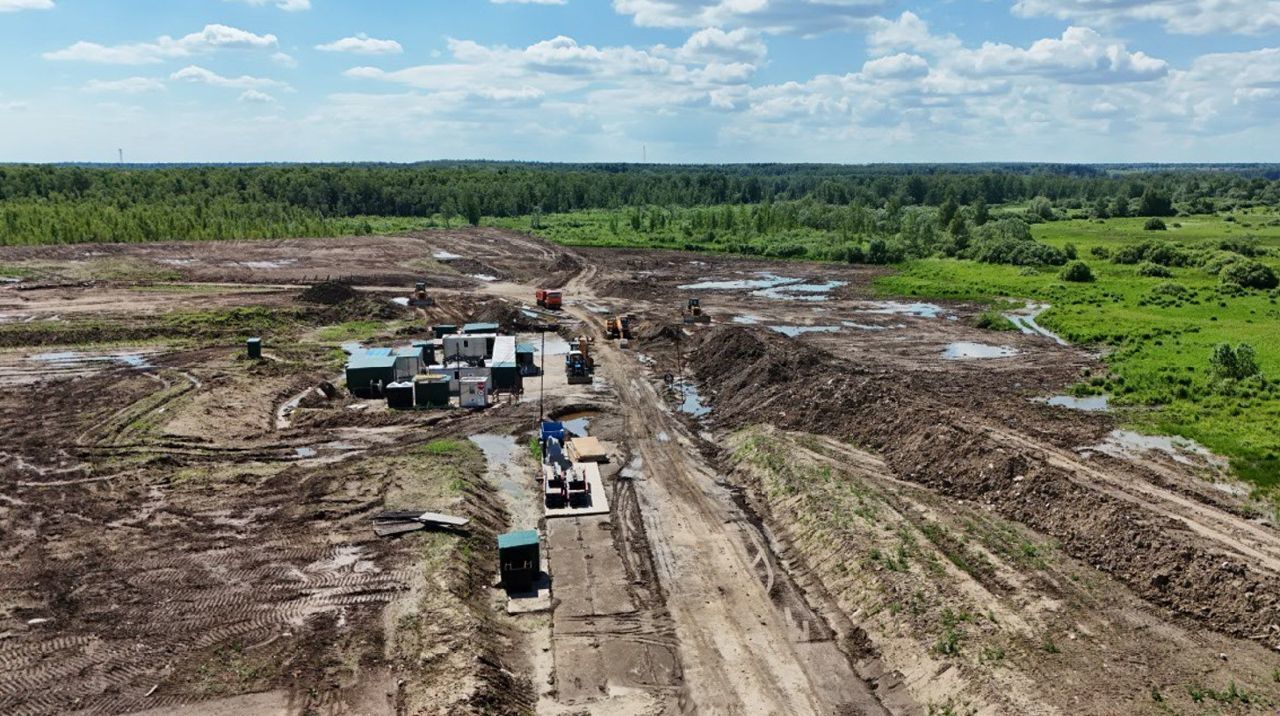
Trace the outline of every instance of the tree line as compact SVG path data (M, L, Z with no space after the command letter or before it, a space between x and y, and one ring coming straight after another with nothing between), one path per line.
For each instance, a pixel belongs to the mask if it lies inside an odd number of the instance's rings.
M1042 165L729 165L725 166L585 165L444 162L409 165L304 165L128 166L0 165L0 244L243 238L330 234L355 226L356 217L438 217L477 224L485 217L522 217L593 209L743 207L799 204L819 222L824 214L864 227L878 211L895 217L908 207L933 207L949 214L949 207L992 206L1041 201L1065 211L1080 210L1109 215L1135 210L1151 195L1192 212L1280 202L1280 170L1269 166L1155 168Z

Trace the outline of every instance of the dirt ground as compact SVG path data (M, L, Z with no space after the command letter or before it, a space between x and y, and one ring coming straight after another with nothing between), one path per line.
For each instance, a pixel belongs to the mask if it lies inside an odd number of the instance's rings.
M0 286L0 543L7 570L0 592L0 714L328 713L1146 714L1275 713L1280 707L1280 531L1215 458L1191 446L1118 432L1114 415L1046 404L1082 377L1106 371L1096 355L1037 334L997 333L973 327L982 306L885 300L870 291L879 269L662 252L562 249L519 234L483 228L384 238L2 249L0 260L27 278ZM401 344L427 336L432 323L494 320L530 341L548 320L562 337L593 336L595 384L568 385L552 350L544 379L526 378L525 395L479 411L397 411L349 396L341 387L342 343ZM604 441L609 515L548 519L542 516L528 447L541 406ZM509 616L496 581L495 534L524 527L541 530L551 586L550 610ZM421 533L379 541L369 521L379 511L415 507L470 517L466 534ZM535 287L563 287L567 306L556 320L529 307ZM634 316L631 340L607 341L602 325L610 312ZM415 280L426 280L434 307L401 306ZM712 322L684 324L682 306L697 295ZM312 284L340 277L352 294L303 293ZM264 336L266 360L244 358L244 337Z

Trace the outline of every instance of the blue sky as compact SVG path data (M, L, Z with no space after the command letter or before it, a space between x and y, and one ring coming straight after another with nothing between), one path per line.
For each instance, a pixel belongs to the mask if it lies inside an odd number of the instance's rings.
M378 0L0 0L0 161L112 161L121 147L128 161L403 161L470 158L575 161L739 162L752 161L1049 161L1080 162L1280 161L1280 0Z

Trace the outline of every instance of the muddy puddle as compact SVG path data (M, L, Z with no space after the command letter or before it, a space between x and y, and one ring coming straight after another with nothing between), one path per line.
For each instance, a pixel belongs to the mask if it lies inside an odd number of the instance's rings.
M821 283L790 283L751 292L752 295L776 300L815 302L823 302L828 300L829 294L832 290L848 285L843 281L829 281Z
M485 434L470 435L468 439L483 452L486 460L486 478L503 496L512 519L511 529L535 529L538 524L540 499L536 492L533 478L522 474L517 462L521 446L512 435Z
M773 325L768 328L778 333L794 338L805 334L814 333L836 333L841 330L841 326L797 326Z
M742 315L733 317L732 322L741 325L756 325L766 320L762 317L748 314L750 315Z
M1145 453L1155 452L1165 454L1176 462L1189 466L1210 466L1223 470L1227 469L1227 461L1197 442L1186 438L1174 436L1153 436L1125 430L1116 430L1111 433L1103 443L1087 448L1083 448L1084 452L1093 451L1117 457L1130 459L1142 456Z
M562 423L569 432L578 437L588 437L592 414L590 413L575 413L558 418L557 420Z
M1019 354L1016 349L1006 346L1000 346L971 342L958 342L947 345L942 353L942 357L947 360L971 360L994 359L1010 357Z
M279 260L245 261L237 262L237 265L256 270L277 270L286 268L298 263L297 259L281 259Z
M1051 406L1086 412L1107 412L1110 408L1110 396L1105 395L1080 397L1065 395L1059 395L1048 398L1035 399L1035 402L1040 402Z
M432 253L433 258L439 261L449 261L461 259L464 257L444 250L438 250Z
M680 412L690 415L696 418L701 418L711 413L711 408L705 405L695 384L685 381L678 381L672 385L672 389L675 393L679 404L678 408Z
M882 315L901 315L925 318L953 317L943 308L935 304L922 302L879 301L866 303L864 308L858 309L859 313Z
M682 290L704 291L719 290L765 290L772 289L789 284L800 284L802 279L784 277L768 272L758 272L754 274L758 278L742 279L727 279L721 280L707 279L697 283L680 285L676 288Z
M498 279L498 277L492 275L486 274L470 274L469 276L474 279L484 282L496 282Z
M77 369L106 364L112 364L140 370L146 370L154 368L141 353L123 352L119 353L93 354L76 351L64 351L37 354L30 357L32 361L48 364L59 369Z
M880 331L889 330L890 326L877 325L873 324L866 324L850 321L843 321L841 325L845 327L868 331ZM905 328L906 326L902 324L898 324L892 327L895 328Z
M1070 345L1063 338L1039 325L1036 319L1051 307L1046 304L1028 304L1023 310L1003 314L1007 319L1024 334L1041 336L1054 341L1060 345Z
M549 356L564 355L570 352L570 346L569 342L558 334L548 332L545 336L545 345L541 334L526 338L522 338L520 342L527 342L533 344L535 351L535 356L540 356L545 355Z

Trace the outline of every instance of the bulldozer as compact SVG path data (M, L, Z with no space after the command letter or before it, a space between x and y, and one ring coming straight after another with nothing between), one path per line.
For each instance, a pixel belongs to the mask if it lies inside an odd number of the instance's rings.
M700 304L700 298L688 298L687 305L683 313L683 322L686 324L704 324L712 322L710 316L704 313Z
M622 339L629 340L632 338L631 325L631 320L629 316L610 316L605 323L607 339Z
M593 382L590 358L580 350L572 350L566 355L565 362L566 379L569 384L589 384Z
M417 307L428 307L434 305L434 301L426 292L426 281L416 281L414 292L410 298L409 305Z

